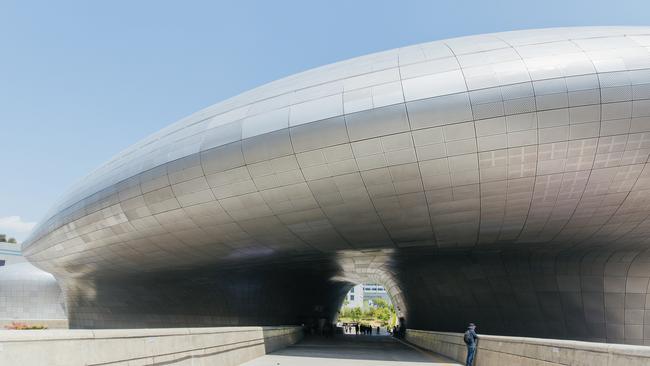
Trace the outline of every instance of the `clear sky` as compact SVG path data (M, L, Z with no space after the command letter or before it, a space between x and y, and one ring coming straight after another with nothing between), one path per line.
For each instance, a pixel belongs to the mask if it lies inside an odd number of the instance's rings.
M531 28L580 25L649 25L650 2L613 0L477 1L380 1L335 0L269 1L143 1L58 1L0 0L0 214L0 230L23 240L34 222L41 219L51 204L73 183L126 147L180 118L202 108L269 81L317 66L369 53L427 41L471 34Z

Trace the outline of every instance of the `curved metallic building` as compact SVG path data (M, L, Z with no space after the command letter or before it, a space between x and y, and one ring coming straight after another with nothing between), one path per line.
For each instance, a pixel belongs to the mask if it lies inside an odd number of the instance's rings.
M488 333L650 344L650 242L650 169L646 164L650 151L650 27L597 27L516 31L443 40L382 52L317 68L267 84L193 114L127 149L76 185L42 222L23 248L30 261L55 275L64 288L72 327L101 327L296 323L333 315L350 285L369 280L385 283L410 328L458 331L470 320Z

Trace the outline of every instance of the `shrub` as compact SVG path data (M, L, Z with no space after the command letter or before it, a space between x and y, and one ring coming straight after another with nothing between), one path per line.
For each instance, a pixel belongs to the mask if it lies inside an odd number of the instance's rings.
M47 325L29 325L26 323L13 321L11 324L5 326L6 329L11 330L40 330L47 329Z

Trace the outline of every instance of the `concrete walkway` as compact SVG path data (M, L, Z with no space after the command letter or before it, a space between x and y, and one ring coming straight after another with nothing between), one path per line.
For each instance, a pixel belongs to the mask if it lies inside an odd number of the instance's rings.
M294 345L248 362L241 366L362 366L405 366L460 365L444 357L410 347L388 336L339 335L333 338L309 337Z

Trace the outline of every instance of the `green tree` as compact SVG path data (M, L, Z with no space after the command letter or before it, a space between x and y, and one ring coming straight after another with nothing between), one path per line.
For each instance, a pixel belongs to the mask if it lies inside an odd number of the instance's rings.
M375 317L375 308L373 307L367 307L364 312L364 314L363 314L365 319L371 319Z
M363 314L361 309L360 307L356 307L351 310L350 318L351 317L353 321L358 322L361 318Z
M347 307L342 309L341 314L340 316L344 318L351 318L352 314L351 316L352 309Z
M17 243L16 239L12 237L13 238L9 238L7 242L10 243L15 244Z
M6 242L6 235L4 234L0 234L0 242Z
M373 299L373 304L374 302L375 307L380 308L388 308L389 306L388 302L385 300L381 298L375 298L377 299Z
M388 326L392 329L397 323L397 315L394 313L392 313L389 321Z
M387 324L391 317L391 312L387 307L384 307L376 309L375 314L375 318L379 320L383 325Z

